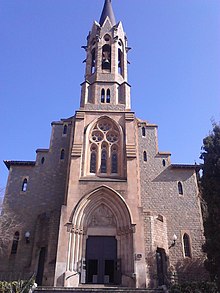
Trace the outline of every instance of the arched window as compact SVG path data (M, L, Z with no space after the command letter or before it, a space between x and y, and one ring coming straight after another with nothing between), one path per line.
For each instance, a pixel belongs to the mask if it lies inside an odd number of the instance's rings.
M111 173L118 173L118 156L117 152L118 150L116 146L113 146L112 148L111 163Z
M91 73L93 74L95 71L96 57L95 49L93 49L91 53L92 57L91 55Z
M67 134L67 125L65 124L63 128L63 133L64 135Z
M110 89L107 89L107 93L106 102L109 103L110 103Z
M28 191L27 190L28 181L26 177L23 181L22 186L22 191L24 192Z
M181 182L178 182L178 191L180 195L183 195L183 187Z
M147 154L145 150L143 153L143 158L146 163L147 160Z
M122 52L119 48L118 51L118 73L122 75Z
M101 91L101 103L105 103L105 91L103 88Z
M14 234L12 245L11 250L11 254L16 254L17 252L18 245L19 239L19 233L17 230Z
M166 166L166 162L164 158L162 161L163 166L165 167Z
M122 139L119 127L115 122L107 117L102 117L104 118L98 120L91 130L89 134L89 139L88 156L89 164L86 165L86 170L85 170L88 175L95 174L98 176L116 176L120 176L122 172L121 164L118 163L123 161L123 152L121 151L121 147Z
M107 173L107 150L105 145L103 145L101 153L101 173Z
M145 137L146 135L146 131L145 127L142 127L142 136Z
M63 148L60 153L60 160L64 160L65 154L65 152Z
M107 44L103 46L102 49L102 69L106 70L111 71L111 46Z
M190 257L191 259L191 255L190 240L189 235L186 233L183 235L183 240L184 256L186 257Z
M90 173L96 173L97 167L97 150L95 146L92 146L91 148L90 163Z
M41 159L41 164L44 164L45 160L45 158L43 156Z

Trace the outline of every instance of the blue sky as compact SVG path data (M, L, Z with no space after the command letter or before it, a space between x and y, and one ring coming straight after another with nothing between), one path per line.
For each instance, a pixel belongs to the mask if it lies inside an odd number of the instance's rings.
M129 54L129 81L131 85L132 108L138 117L159 125L159 151L172 151L172 163L191 163L198 162L202 140L211 128L211 120L220 121L220 0L112 0L116 18L122 22L132 49ZM84 65L85 53L80 46L86 44L86 38L94 20L99 20L104 0L0 0L0 126L1 136L0 159L0 187L5 187L8 172L2 160L34 160L36 148L48 148L51 129L50 122L72 116L79 107L80 85L84 78Z

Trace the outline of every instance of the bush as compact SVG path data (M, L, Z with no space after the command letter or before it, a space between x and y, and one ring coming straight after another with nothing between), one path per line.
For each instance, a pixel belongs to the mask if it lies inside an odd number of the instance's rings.
M28 293L34 284L34 278L32 277L28 280L10 281L11 282L4 281L0 281L0 293Z
M215 283L211 282L190 282L188 283L184 283L180 285L175 285L171 286L170 292L173 293L218 293L217 285Z

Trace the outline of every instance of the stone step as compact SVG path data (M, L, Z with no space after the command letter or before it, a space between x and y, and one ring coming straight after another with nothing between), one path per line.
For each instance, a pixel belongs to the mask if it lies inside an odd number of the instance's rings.
M100 293L111 293L109 292L116 293L160 293L165 292L161 289L139 289L135 288L115 287L107 287L103 286L97 287L84 287L78 288L80 287L75 288L59 287L37 287L34 291L37 293L50 293L55 291L57 293L84 293L82 292L91 293L95 293L93 292Z

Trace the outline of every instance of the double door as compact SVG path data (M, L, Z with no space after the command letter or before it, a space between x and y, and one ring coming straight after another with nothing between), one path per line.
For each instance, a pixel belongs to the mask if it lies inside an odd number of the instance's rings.
M117 240L112 236L89 236L87 240L86 249L86 282L96 284L115 284L117 277Z

